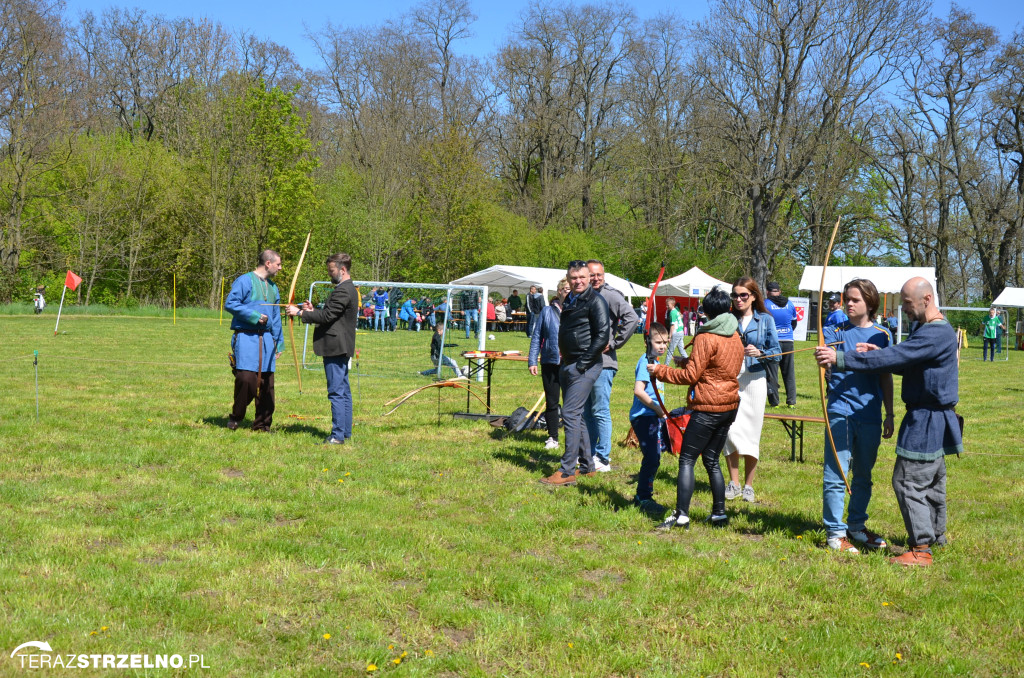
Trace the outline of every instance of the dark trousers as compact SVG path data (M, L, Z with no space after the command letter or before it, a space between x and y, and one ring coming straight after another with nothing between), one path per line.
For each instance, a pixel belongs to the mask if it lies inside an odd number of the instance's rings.
M560 366L556 364L540 364L542 380L546 401L545 418L549 437L557 441L558 437L560 413L559 415L560 383L559 376Z
M565 445L561 465L561 472L566 475L575 474L578 462L580 473L588 473L595 470L589 437L583 417L584 406L589 398L595 382L602 370L602 363L600 360L584 372L579 371L574 362L561 365L559 374L562 393L562 410L565 432Z
M528 310L526 312L526 334L528 337L532 337L534 326L535 320L539 317Z
M269 431L272 423L272 418L275 407L274 382L274 372L263 372L261 376L256 371L235 370L234 400L230 419L236 422L243 421L249 403L256 400L254 421L252 430Z
M341 440L352 438L352 396L348 378L348 366L349 360L347 354L339 356L325 356L323 359L328 395L332 413L332 426L331 437Z
M782 380L785 387L787 405L796 405L795 368L792 351L794 347L794 341L779 341L781 352L790 354L781 356L780 362L767 362L769 383L768 396L768 404L773 407L779 405L781 392L780 387L779 374L781 370Z
M946 469L944 457L931 461L912 460L897 456L893 471L892 484L908 535L908 546L921 546L946 543Z
M653 499L653 484L659 468L662 454L667 448L669 440L666 420L653 415L641 415L632 420L632 428L638 440L642 456L640 468L637 478L636 499L640 501Z
M688 516L692 497L695 487L694 466L698 457L702 457L704 466L708 474L712 495L712 516L725 515L725 485L719 462L720 454L726 441L729 428L736 416L737 410L719 413L693 412L684 434L681 453L677 489L677 509Z
M986 358L986 356L990 356L990 361L994 361L995 353L998 346L997 339L983 338L983 362Z

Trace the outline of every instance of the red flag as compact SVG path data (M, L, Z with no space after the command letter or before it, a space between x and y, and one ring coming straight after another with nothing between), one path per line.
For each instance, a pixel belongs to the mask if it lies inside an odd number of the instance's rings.
M78 285L82 282L81 278L70 270L68 270L65 281L65 286L74 291L75 291Z

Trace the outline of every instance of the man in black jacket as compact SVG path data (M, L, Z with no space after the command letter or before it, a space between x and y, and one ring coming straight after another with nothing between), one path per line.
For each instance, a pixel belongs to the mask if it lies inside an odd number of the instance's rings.
M585 261L575 260L569 263L567 274L571 291L564 301L559 330L559 347L562 357L559 377L563 396L562 412L565 429L565 446L560 469L540 482L552 485L567 485L576 483L578 462L580 474L588 476L596 473L589 437L583 419L583 410L603 366L602 353L609 343L610 325L607 302L590 287L590 272Z
M303 323L316 325L314 332L314 352L323 358L329 400L332 412L332 430L324 444L343 444L352 434L352 396L348 378L349 361L355 350L355 331L358 313L358 295L350 277L351 259L345 252L329 256L326 261L328 272L332 281L336 286L322 309L314 309L309 301L304 302L301 308L292 305L287 308L288 315L292 317L298 316Z

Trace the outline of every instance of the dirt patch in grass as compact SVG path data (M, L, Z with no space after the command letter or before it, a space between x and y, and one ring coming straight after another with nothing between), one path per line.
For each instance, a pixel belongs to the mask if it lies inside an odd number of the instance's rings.
M120 539L114 538L107 538L102 538L91 540L86 546L87 549L91 551L96 551L119 547L124 543Z
M609 582L619 584L624 581L624 577L620 574L610 570L598 569L596 570L585 571L582 575L584 579L593 583Z
M245 476L244 472L239 469L233 468L229 468L222 471L223 475L230 478L240 478Z
M458 629L450 627L442 627L440 630L446 637L453 646L457 648L466 643L472 641L474 634L472 630L464 629Z

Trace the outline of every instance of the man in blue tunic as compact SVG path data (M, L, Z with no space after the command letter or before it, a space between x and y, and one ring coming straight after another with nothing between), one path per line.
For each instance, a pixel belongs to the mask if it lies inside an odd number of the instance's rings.
M899 429L892 483L908 535L909 552L889 561L904 566L927 566L932 564L932 547L946 544L946 478L945 455L962 453L962 434L954 408L958 401L957 343L955 331L936 306L934 292L929 282L917 276L908 281L901 290L903 312L911 319L910 335L902 343L882 349L871 343L857 343L855 351L838 351L824 345L815 349L818 364L838 372L849 371L878 374L891 373L902 375L901 396L907 410Z
M226 427L235 431L244 417L248 404L255 399L255 414L252 430L269 432L275 407L274 392L274 375L277 358L284 349L280 307L271 304L280 304L280 294L273 278L281 270L281 258L277 252L267 249L260 253L256 269L237 278L233 283L223 308L232 314L231 328L233 332L231 346L234 359L235 386L233 407Z

